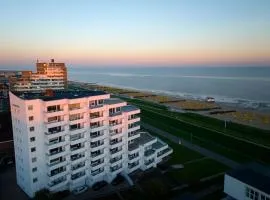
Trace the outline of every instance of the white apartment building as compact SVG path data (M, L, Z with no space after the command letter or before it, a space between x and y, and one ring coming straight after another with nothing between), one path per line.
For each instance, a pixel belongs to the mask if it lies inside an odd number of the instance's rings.
M225 198L228 200L270 200L270 169L264 166L254 163L249 164L230 171L225 174L224 183L224 191L228 196Z
M100 91L82 91L78 92L62 91L52 93L48 93L43 95L35 93L20 94L10 92L10 103L11 107L15 154L17 183L30 197L34 196L35 192L41 189L46 188L53 192L67 189L72 190L80 186L85 185L91 186L98 181L104 180L110 182L119 174L126 176L138 169L145 170L149 168L154 167L166 157L172 153L172 149L164 142L148 133L140 131L140 124L139 109L126 103L120 99L110 98L110 95Z

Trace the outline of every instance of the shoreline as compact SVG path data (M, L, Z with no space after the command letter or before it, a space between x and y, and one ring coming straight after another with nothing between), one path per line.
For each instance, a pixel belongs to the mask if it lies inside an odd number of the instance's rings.
M131 89L127 87L119 87L113 86L103 85L96 83L89 83L82 81L69 81L68 80L69 84L78 85L83 88L88 89L95 89L107 91L107 92L125 97L132 98L136 98L142 100L158 103L166 106L173 110L177 110L180 112L190 112L214 118L228 122L233 122L254 127L259 129L270 130L270 113L266 111L256 110L257 109L244 108L238 105L231 105L228 103L219 102L209 103L204 100L193 99L185 97L186 98L166 94L164 93L145 90ZM215 114L211 114L211 112L218 112Z

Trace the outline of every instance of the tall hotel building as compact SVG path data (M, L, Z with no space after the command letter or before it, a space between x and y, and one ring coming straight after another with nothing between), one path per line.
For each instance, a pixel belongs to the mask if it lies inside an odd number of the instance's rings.
M37 72L27 71L22 71L21 70L20 75L14 76L10 76L9 78L10 90L13 91L32 92L39 91L43 91L47 89L60 90L66 89L67 87L67 70L65 64L65 63L55 63L53 58L50 63L38 62L37 60L36 67Z
M85 185L91 186L96 182L103 180L110 182L119 174L126 176L132 172L139 169L144 170L154 167L166 157L172 153L172 149L165 143L159 139L150 135L149 133L140 131L140 124L139 109L126 103L120 99L110 98L110 95L100 91L83 91L77 92L66 91L48 92L44 94L30 93L22 94L10 92L10 99L12 118L15 151L17 183L30 197L34 196L35 192L41 189L46 188L53 192L67 189L72 190L80 186Z

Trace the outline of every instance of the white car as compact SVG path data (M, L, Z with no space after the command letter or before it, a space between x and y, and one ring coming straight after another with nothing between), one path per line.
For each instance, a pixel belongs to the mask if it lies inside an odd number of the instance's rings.
M73 190L73 194L76 195L80 194L87 191L88 188L85 186L81 186Z

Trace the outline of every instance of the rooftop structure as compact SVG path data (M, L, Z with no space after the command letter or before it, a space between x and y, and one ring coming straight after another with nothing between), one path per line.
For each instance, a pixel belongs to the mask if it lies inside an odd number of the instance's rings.
M164 142L146 132L140 131L140 124L139 109L133 106L128 105L122 100L110 98L109 94L98 91L48 91L44 93L28 93L10 92L10 96L16 166L17 183L30 197L34 196L35 192L41 189L46 188L53 192L67 189L72 190L83 185L91 186L98 181L104 180L110 182L119 174L126 176L131 173L139 169L144 170L154 167L166 157L172 153L172 149Z

